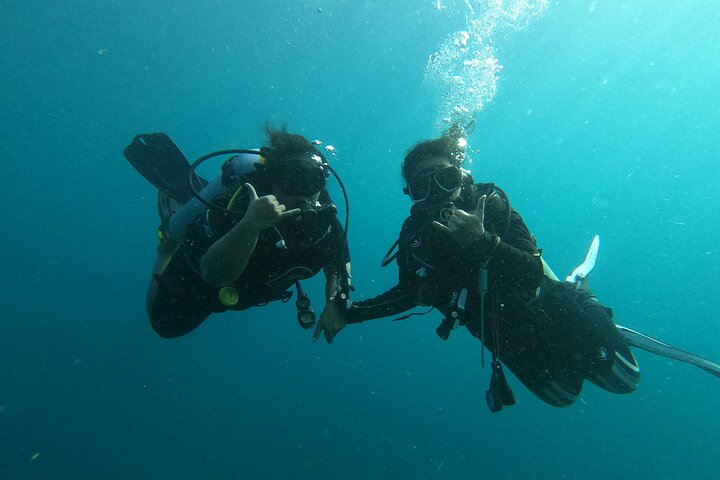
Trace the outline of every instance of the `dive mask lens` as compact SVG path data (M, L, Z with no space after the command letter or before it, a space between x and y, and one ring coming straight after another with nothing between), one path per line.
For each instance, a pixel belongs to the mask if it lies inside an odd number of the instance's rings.
M301 157L289 160L281 172L280 177L276 182L281 191L289 195L311 196L325 188L328 175L319 156L314 156L310 158Z
M410 197L413 202L420 202L424 200L428 197L430 190L430 176L423 176L421 178L408 183L408 192Z
M282 192L289 195L306 196L311 196L322 190L325 186L325 177L319 168L312 172L293 172L295 175L289 172L279 183L279 187Z
M454 166L449 166L438 170L434 170L418 177L415 180L408 182L408 192L413 202L417 203L426 200L430 197L443 197L443 195L437 195L438 189L443 192L450 193L458 189L462 186L462 176L460 170Z
M451 192L461 187L462 179L459 169L455 167L450 167L445 169L441 170L434 174L434 179L439 188L447 192Z
M311 196L322 190L326 185L326 178L323 170L319 167L308 170L300 172L296 182L297 188L297 194L305 196Z

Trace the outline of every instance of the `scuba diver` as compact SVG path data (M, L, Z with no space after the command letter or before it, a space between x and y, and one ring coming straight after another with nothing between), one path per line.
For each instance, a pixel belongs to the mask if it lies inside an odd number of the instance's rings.
M396 260L399 270L399 284L377 297L353 303L342 315L347 324L400 314L419 305L434 307L444 318L435 332L445 341L454 329L463 326L481 341L485 363L484 347L490 351L491 378L486 400L492 413L516 402L503 370L503 363L537 397L552 406L563 407L573 404L580 394L585 379L612 393L627 394L635 390L640 379L640 368L629 347L635 346L666 356L695 364L720 377L720 366L613 323L611 310L603 306L583 284L592 269L597 253L597 241L584 263L564 282L559 281L542 259L534 238L502 189L491 183L475 183L469 171L462 168L466 144L461 126L454 125L440 138L419 143L409 151L401 167L406 184L404 191L414 203L397 240L383 260L383 267ZM321 323L317 327L314 339L323 331L329 343L344 325ZM400 320L425 313L412 313L396 319Z
M197 328L210 314L265 305L274 300L289 302L295 285L298 324L307 330L316 323L314 310L299 281L312 277L323 268L326 278L325 294L328 301L320 318L331 325L339 315L340 299L348 300L349 282L349 254L347 248L347 212L345 228L338 220L336 207L326 189L327 180L331 172L340 184L347 206L347 196L339 177L318 148L320 141L310 142L302 136L265 127L268 144L258 150L226 150L205 154L191 165L170 138L163 133L137 135L123 153L136 170L158 188L158 208L160 216L158 255L147 296L147 308L151 325L157 334L166 338L180 337ZM195 173L198 166L210 158L230 155L216 180L208 182ZM327 146L326 151L334 153L333 147Z

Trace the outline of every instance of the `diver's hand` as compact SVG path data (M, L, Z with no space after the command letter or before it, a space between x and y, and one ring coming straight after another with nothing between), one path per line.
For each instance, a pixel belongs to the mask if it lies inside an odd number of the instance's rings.
M324 333L325 339L327 343L332 343L335 337L345 326L347 322L340 306L330 299L327 303L321 315L312 338L312 342L316 342L319 338L321 333Z
M279 203L274 195L258 196L253 186L249 182L243 185L247 192L249 199L249 203L248 208L240 224L256 232L259 232L277 223L285 218L294 216L300 213L300 209L287 210L285 205Z
M450 237L463 247L470 245L474 241L482 240L485 236L485 230L484 223L486 195L483 195L478 201L475 212L471 214L460 209L456 209L453 214L449 219L446 225L436 221L433 222L434 226L439 229L446 232Z

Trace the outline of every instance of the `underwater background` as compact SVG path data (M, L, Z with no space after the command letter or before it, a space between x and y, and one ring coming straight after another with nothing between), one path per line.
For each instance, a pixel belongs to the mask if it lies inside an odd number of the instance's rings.
M191 160L211 150L261 146L265 121L336 146L334 163L351 197L350 243L356 299L374 295L395 284L396 267L380 268L379 261L396 238L411 203L401 192L400 160L415 142L439 135L453 92L446 82L474 71L439 78L427 61L435 52L445 56L473 21L504 18L472 38L485 53L469 114L475 116L470 167L477 181L494 181L504 188L543 248L544 257L561 277L580 263L594 234L601 235L600 257L591 284L599 298L614 309L616 322L719 361L720 187L720 2L698 1L443 1L276 0L272 2L67 0L63 2L0 1L0 155L2 159L0 341L0 479L406 479L496 478L501 479L716 479L720 473L720 381L700 369L635 350L644 378L635 394L617 397L587 383L577 404L563 410L544 405L509 374L518 404L491 415L484 400L490 371L481 367L480 343L460 329L445 343L436 336L437 314L395 322L386 319L348 326L331 345L310 342L310 333L297 326L293 303L213 316L189 336L163 340L150 329L143 304L157 245L156 191L123 159L122 150L136 133L167 132ZM306 285L318 311L323 306L321 275Z

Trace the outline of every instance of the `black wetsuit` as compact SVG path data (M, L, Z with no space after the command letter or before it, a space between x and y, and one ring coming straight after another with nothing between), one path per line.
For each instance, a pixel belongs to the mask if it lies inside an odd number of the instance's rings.
M616 330L608 311L587 292L577 292L571 285L552 281L544 277L542 264L535 240L518 213L510 208L505 196L490 183L465 186L454 206L473 213L481 195L487 194L485 218L486 237L463 249L444 232L431 225L438 215L416 204L402 226L398 247L399 282L395 287L375 298L354 303L347 317L350 323L398 314L419 305L432 305L445 317L437 332L445 340L454 326L464 324L473 336L485 339L485 345L498 356L529 389L546 402L556 406L567 406L577 399L585 377L611 391L625 393L633 390L637 382L634 358ZM615 374L606 377L615 364L615 352L619 352L630 366L618 373L624 381L616 381ZM481 314L480 271L483 266L487 271L487 291L484 303L484 315ZM598 354L606 359L601 362L594 360Z
M334 206L328 202L318 211L309 211L276 224L286 244L287 249L277 248L278 235L269 229L262 232L246 267L232 286L240 297L235 305L228 307L219 300L219 288L209 286L203 282L200 273L200 259L210 246L225 234L240 219L241 215L226 216L207 211L197 217L188 227L184 244L178 247L164 272L155 277L158 283L157 295L148 307L151 323L156 332L163 337L177 337L192 331L211 314L232 310L242 310L255 306L264 305L275 300L287 301L293 293L289 290L297 281L312 277L323 268L336 272L343 229L337 218ZM346 252L345 259L350 260Z

